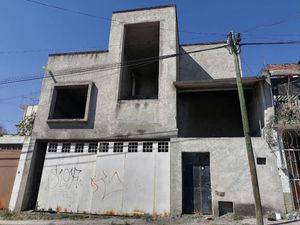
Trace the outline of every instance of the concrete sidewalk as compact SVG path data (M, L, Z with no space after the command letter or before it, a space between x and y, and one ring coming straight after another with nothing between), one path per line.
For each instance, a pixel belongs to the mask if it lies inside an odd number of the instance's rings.
M169 219L163 218L155 220L148 219L128 218L111 217L109 218L86 219L74 220L65 219L57 220L0 220L0 225L33 225L31 224L38 225L172 225L187 225L185 224L192 225L223 225L227 224L240 225L255 225L255 218L249 218L241 220L233 220L226 218L218 218L211 220L207 220L202 217L197 218L193 217L183 217L175 219ZM289 221L285 220L277 221L269 221L265 220L265 224L272 225L282 224L293 225L300 224L300 220L296 221Z

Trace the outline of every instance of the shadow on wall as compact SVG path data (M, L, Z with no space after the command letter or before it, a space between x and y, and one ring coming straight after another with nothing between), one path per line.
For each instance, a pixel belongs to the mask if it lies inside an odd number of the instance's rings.
M199 65L199 63L192 58L189 54L185 54L186 53L188 53L182 48L180 48L180 52L184 54L186 55L184 55L180 56L179 62L180 60L179 67L179 80L183 81L186 80L209 80L213 79L213 77Z
M95 116L97 104L98 89L94 84L91 92L91 96L89 109L89 113L88 122L74 122L76 123L70 122L62 122L56 123L54 122L48 123L49 128L54 129L92 129L94 128L95 120Z

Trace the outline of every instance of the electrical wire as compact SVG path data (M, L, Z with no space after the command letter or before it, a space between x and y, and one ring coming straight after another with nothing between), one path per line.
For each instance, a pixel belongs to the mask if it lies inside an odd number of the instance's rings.
M72 13L90 17L91 18L93 18L105 20L110 22L114 22L123 23L121 24L127 23L124 21L116 20L104 17L102 17L88 13L83 12L76 10L66 8L54 5L50 4L52 5L39 1L35 0L23 0L34 4L35 4L50 8L58 9L59 10ZM225 34L217 33L211 33L201 32L189 31L185 30L185 31L178 30L178 32L183 33L195 34L200 35L223 35ZM160 26L160 29L164 30L177 31L172 29L162 28Z
M296 40L298 41L287 41L271 42L257 42L241 43L240 46L251 46L266 45L279 45L294 44L300 44L300 41Z
M210 48L203 49L185 52L183 52L172 54L160 56L149 57L141 59L135 60L131 60L126 63L121 62L119 63L115 63L104 65L92 67L76 68L65 70L56 71L55 77L61 76L68 75L71 73L82 73L94 71L107 71L111 70L124 68L128 67L129 68L135 66L143 66L148 63L152 63L161 60L167 59L184 55L202 52L206 51L215 50L227 47L227 43L226 45L222 45ZM39 75L38 76L29 78L25 78L8 80L0 80L0 86L14 83L18 83L30 81L43 79L44 77ZM45 78L50 77L52 76L46 76Z
M270 23L269 23L262 25L258 25L251 28L245 30L241 32L243 34L250 33L248 32L263 28L275 26L288 22L295 19L295 17L300 17L300 13L296 13L296 14L291 16L287 19L284 19Z

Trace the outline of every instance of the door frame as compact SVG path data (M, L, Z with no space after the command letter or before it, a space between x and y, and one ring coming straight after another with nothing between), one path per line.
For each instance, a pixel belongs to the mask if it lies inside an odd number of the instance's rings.
M210 183L210 187L211 195L210 193L211 199L211 205L210 214L202 214L205 215L214 215L214 211L213 200L211 180L212 180L211 175L211 167L210 152L198 152L200 151L194 152L186 152L182 151L181 154L181 191L181 202L182 210L181 208L182 214L188 214L190 213L185 213L184 206L184 176L183 172L184 168L184 159L183 161L184 155L196 155L199 157L204 154L208 155L209 165L209 173ZM195 213L194 214L195 216Z

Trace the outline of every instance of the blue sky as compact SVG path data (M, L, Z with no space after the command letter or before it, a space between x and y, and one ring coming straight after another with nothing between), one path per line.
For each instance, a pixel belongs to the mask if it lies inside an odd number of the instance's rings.
M180 34L180 43L190 43L220 41L224 41L229 31L242 32L242 42L262 42L300 40L300 0L294 0L285 1L279 0L266 0L262 1L256 0L241 1L235 0L228 1L220 0L181 0L175 1L159 0L112 0L108 1L90 0L37 0L49 4L89 13L100 17L111 18L111 11L160 5L173 4L177 6L178 19ZM23 78L43 75L42 67L46 65L48 53L107 49L110 26L110 21L88 17L37 5L24 0L0 0L0 81L12 78ZM23 115L21 105L37 103L41 85L41 80L36 81L0 86L0 123L11 133L16 132L15 126ZM300 61L300 45L287 45L285 46L271 46L243 47L241 55L244 75L257 75L264 65L270 63L294 63Z

